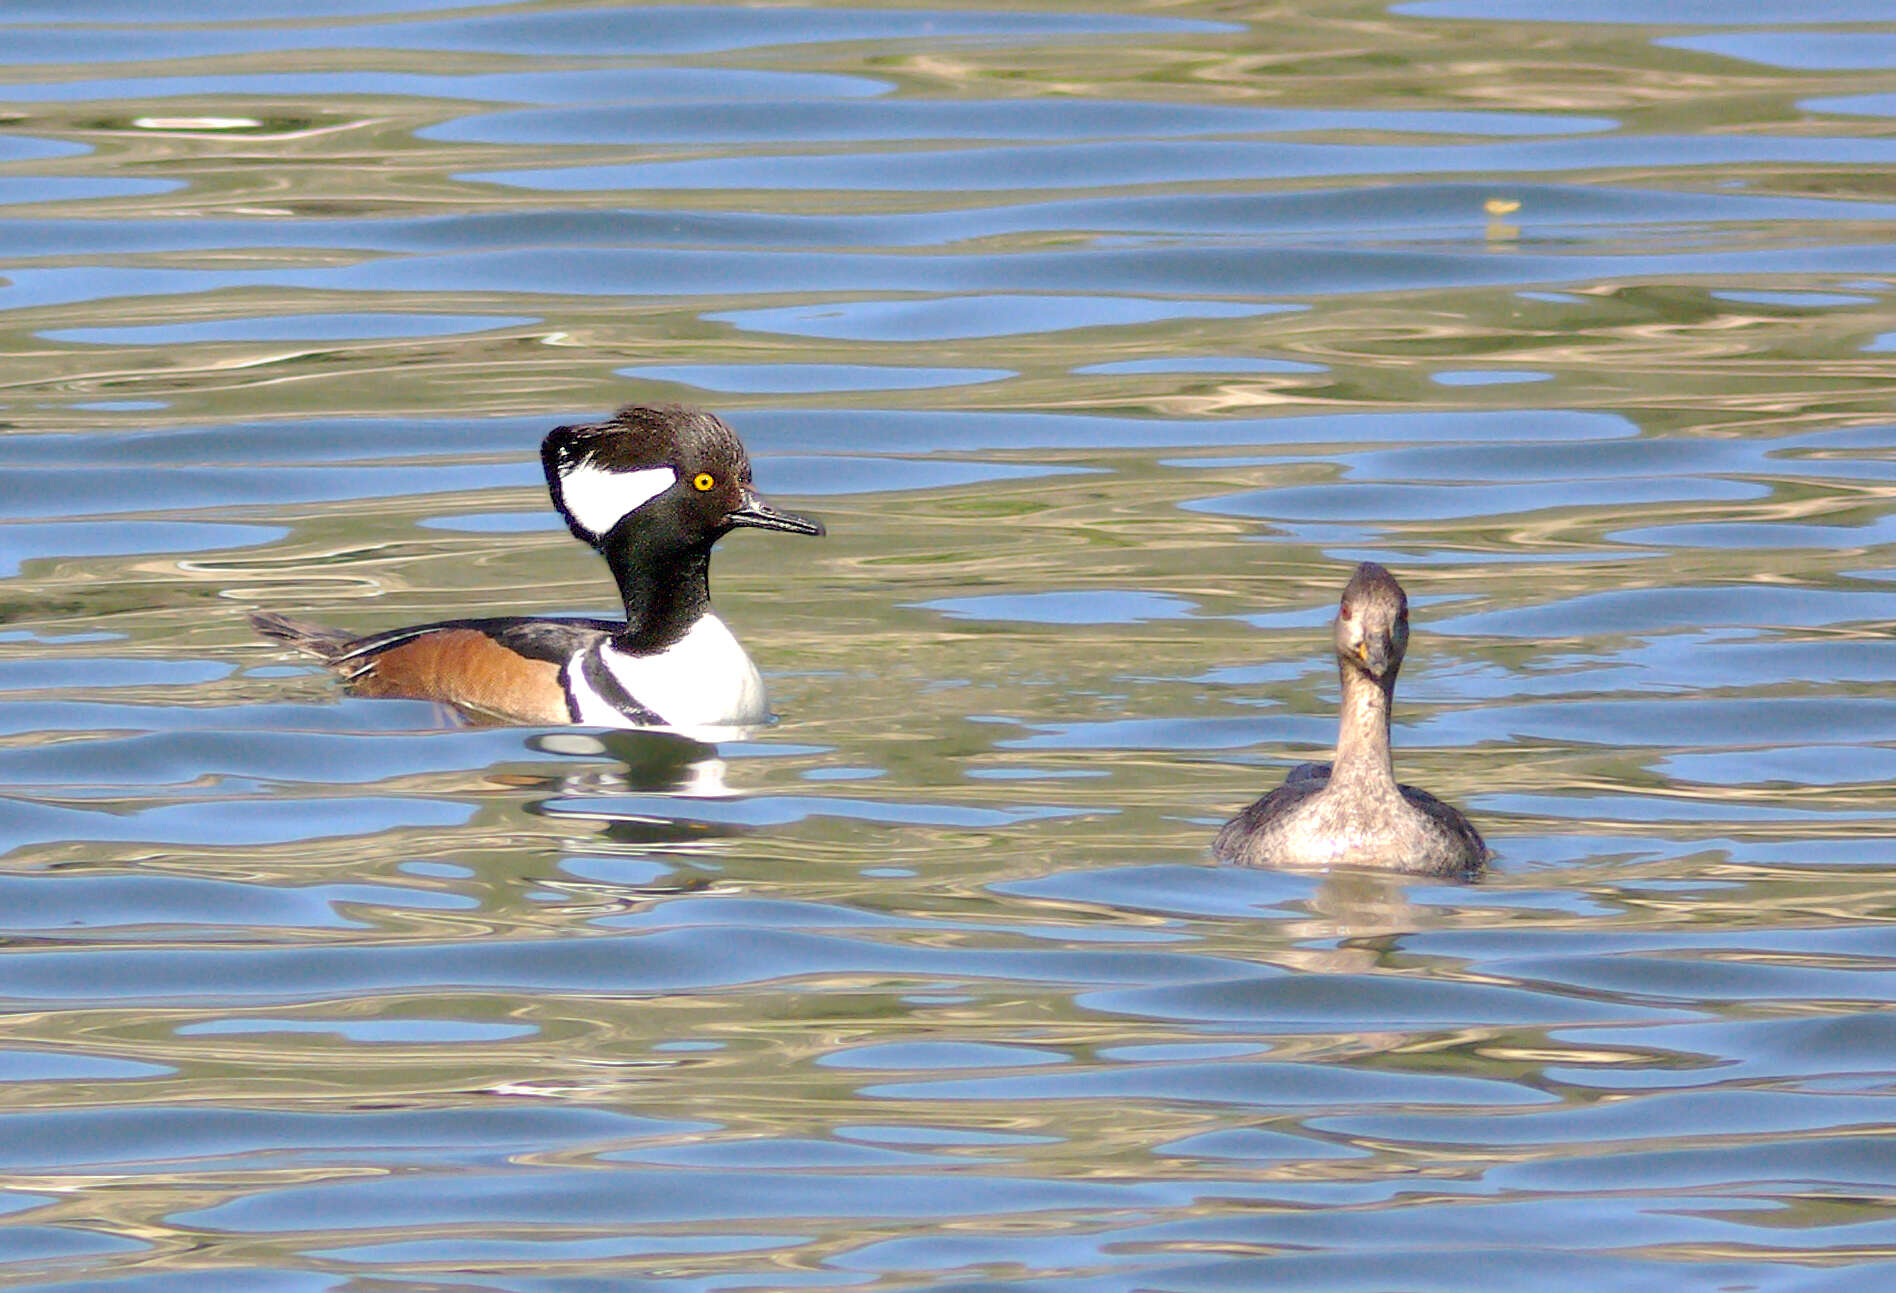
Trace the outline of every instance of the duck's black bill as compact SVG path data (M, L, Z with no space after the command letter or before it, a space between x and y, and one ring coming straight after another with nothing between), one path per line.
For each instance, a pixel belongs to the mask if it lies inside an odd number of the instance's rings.
M825 535L825 527L818 521L775 508L752 490L744 489L741 506L729 514L727 519L732 526L743 526L816 536Z

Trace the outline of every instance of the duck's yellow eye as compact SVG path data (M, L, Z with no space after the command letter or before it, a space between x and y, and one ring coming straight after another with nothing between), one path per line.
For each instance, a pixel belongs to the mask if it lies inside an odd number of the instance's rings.
M715 487L716 481L713 475L701 472L694 477L692 483L694 488L701 492L707 492Z

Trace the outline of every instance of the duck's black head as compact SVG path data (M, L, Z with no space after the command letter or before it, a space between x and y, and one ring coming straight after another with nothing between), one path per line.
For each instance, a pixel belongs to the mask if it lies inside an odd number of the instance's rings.
M550 495L574 535L603 552L612 547L705 549L731 529L744 526L813 535L825 533L819 522L771 507L753 488L751 467L743 446L729 426L709 412L674 405L666 407L626 406L604 423L556 427L544 440L541 455Z
M1365 562L1358 566L1341 599L1335 624L1335 652L1346 667L1357 669L1386 686L1392 685L1403 661L1408 639L1408 606L1405 592L1395 578L1380 564Z

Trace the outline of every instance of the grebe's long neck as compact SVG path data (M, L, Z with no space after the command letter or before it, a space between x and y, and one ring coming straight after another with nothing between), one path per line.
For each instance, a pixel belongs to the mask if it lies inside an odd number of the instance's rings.
M1342 694L1338 740L1331 783L1342 781L1386 787L1394 793L1395 783L1390 745L1390 725L1394 679L1381 683L1345 660L1340 663Z

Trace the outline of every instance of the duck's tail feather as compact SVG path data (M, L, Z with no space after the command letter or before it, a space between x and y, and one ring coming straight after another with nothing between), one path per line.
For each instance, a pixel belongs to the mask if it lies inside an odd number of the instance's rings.
M349 649L355 639L344 631L266 611L257 611L250 614L250 623L264 637L283 643L332 664Z

